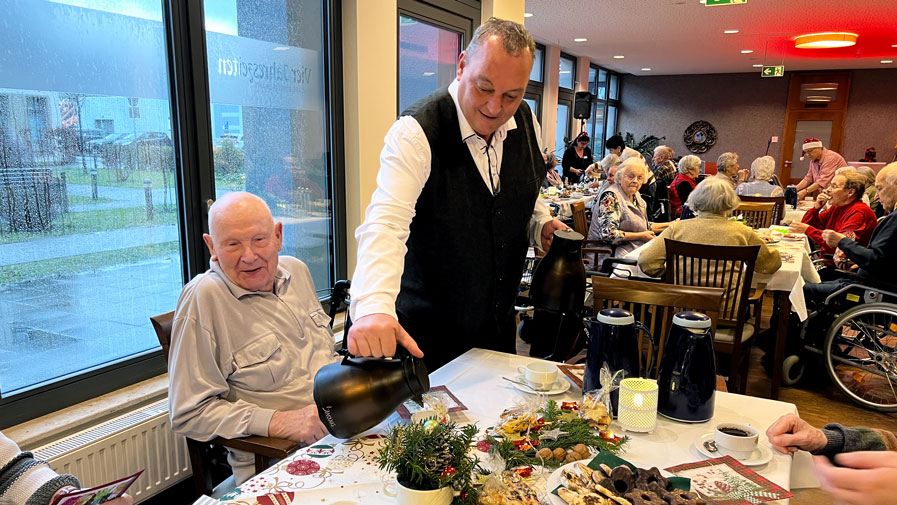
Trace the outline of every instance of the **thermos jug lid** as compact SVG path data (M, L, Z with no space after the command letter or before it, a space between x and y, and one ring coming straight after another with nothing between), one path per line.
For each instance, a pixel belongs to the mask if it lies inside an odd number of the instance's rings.
M682 311L673 316L673 324L681 327L688 328L706 329L711 327L711 319L706 315L702 313L691 311Z
M598 312L596 318L599 322L612 325L629 325L634 324L635 320L633 314L625 310L617 308L607 308Z

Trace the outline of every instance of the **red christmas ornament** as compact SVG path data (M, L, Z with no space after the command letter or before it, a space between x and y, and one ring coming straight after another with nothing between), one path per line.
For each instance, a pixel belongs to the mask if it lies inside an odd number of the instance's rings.
M529 466L525 467L514 469L514 473L519 476L524 478L528 477L532 474L533 468L533 466Z
M456 473L456 469L454 467L450 466L449 466L442 471L441 476L443 478L451 477L452 476Z
M306 459L294 461L288 464L286 469L291 475L300 476L304 476L314 474L320 470L320 465L314 461Z
M485 440L482 440L478 442L476 446L479 451L486 453L491 449L492 445L489 441Z

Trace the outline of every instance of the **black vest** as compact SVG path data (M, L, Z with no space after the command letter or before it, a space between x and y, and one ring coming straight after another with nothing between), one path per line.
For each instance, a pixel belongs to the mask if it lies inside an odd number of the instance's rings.
M400 292L396 304L399 321L424 351L427 367L431 372L474 346L508 352L515 352L515 327L512 309L517 294L528 244L528 224L546 172L536 138L530 109L523 101L514 115L518 128L508 131L503 146L499 193L495 197L487 187L461 137L456 105L445 88L417 102L403 113L416 119L426 135L431 151L431 173L416 204L416 213L411 223Z

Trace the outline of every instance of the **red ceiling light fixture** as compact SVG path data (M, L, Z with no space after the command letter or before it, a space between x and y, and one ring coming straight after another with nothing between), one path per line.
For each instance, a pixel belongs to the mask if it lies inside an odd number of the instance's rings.
M807 49L848 47L855 45L858 37L856 33L842 32L826 32L801 35L794 39L796 48Z

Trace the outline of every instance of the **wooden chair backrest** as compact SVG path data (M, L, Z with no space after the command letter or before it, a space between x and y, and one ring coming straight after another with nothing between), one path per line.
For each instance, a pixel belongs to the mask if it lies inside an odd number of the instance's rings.
M594 307L596 313L605 308L621 308L632 313L637 320L648 326L658 343L658 355L662 357L665 341L671 325L673 316L681 310L693 310L707 314L711 318L714 334L719 316L720 302L724 290L720 288L682 286L593 276L592 280ZM639 345L646 363L650 362L652 350L641 332L639 338ZM649 372L652 377L656 376L656 369Z
M614 251L612 247L602 241L593 239L587 239L583 241L582 250L583 259L586 265L586 269L596 271L600 270L603 259L607 257L612 256Z
M743 202L734 210L734 215L739 216L743 216L747 225L754 229L763 228L768 228L771 222L773 213L775 206L775 202Z
M571 204L573 222L575 231L581 234L585 237L588 236L589 225L586 213L585 203L581 201L576 201Z
M151 322L163 351L165 357L166 363L168 362L172 328L174 313L174 311L173 311L150 317Z
M719 322L734 326L744 323L748 306L748 298L755 266L760 246L723 246L696 244L664 239L666 258L665 283L690 286L723 288Z
M752 203L756 202L763 203L767 203L772 202L774 205L770 222L771 225L779 225L784 217L785 215L785 199L784 195L769 197L744 195L739 197L742 202L747 202Z

